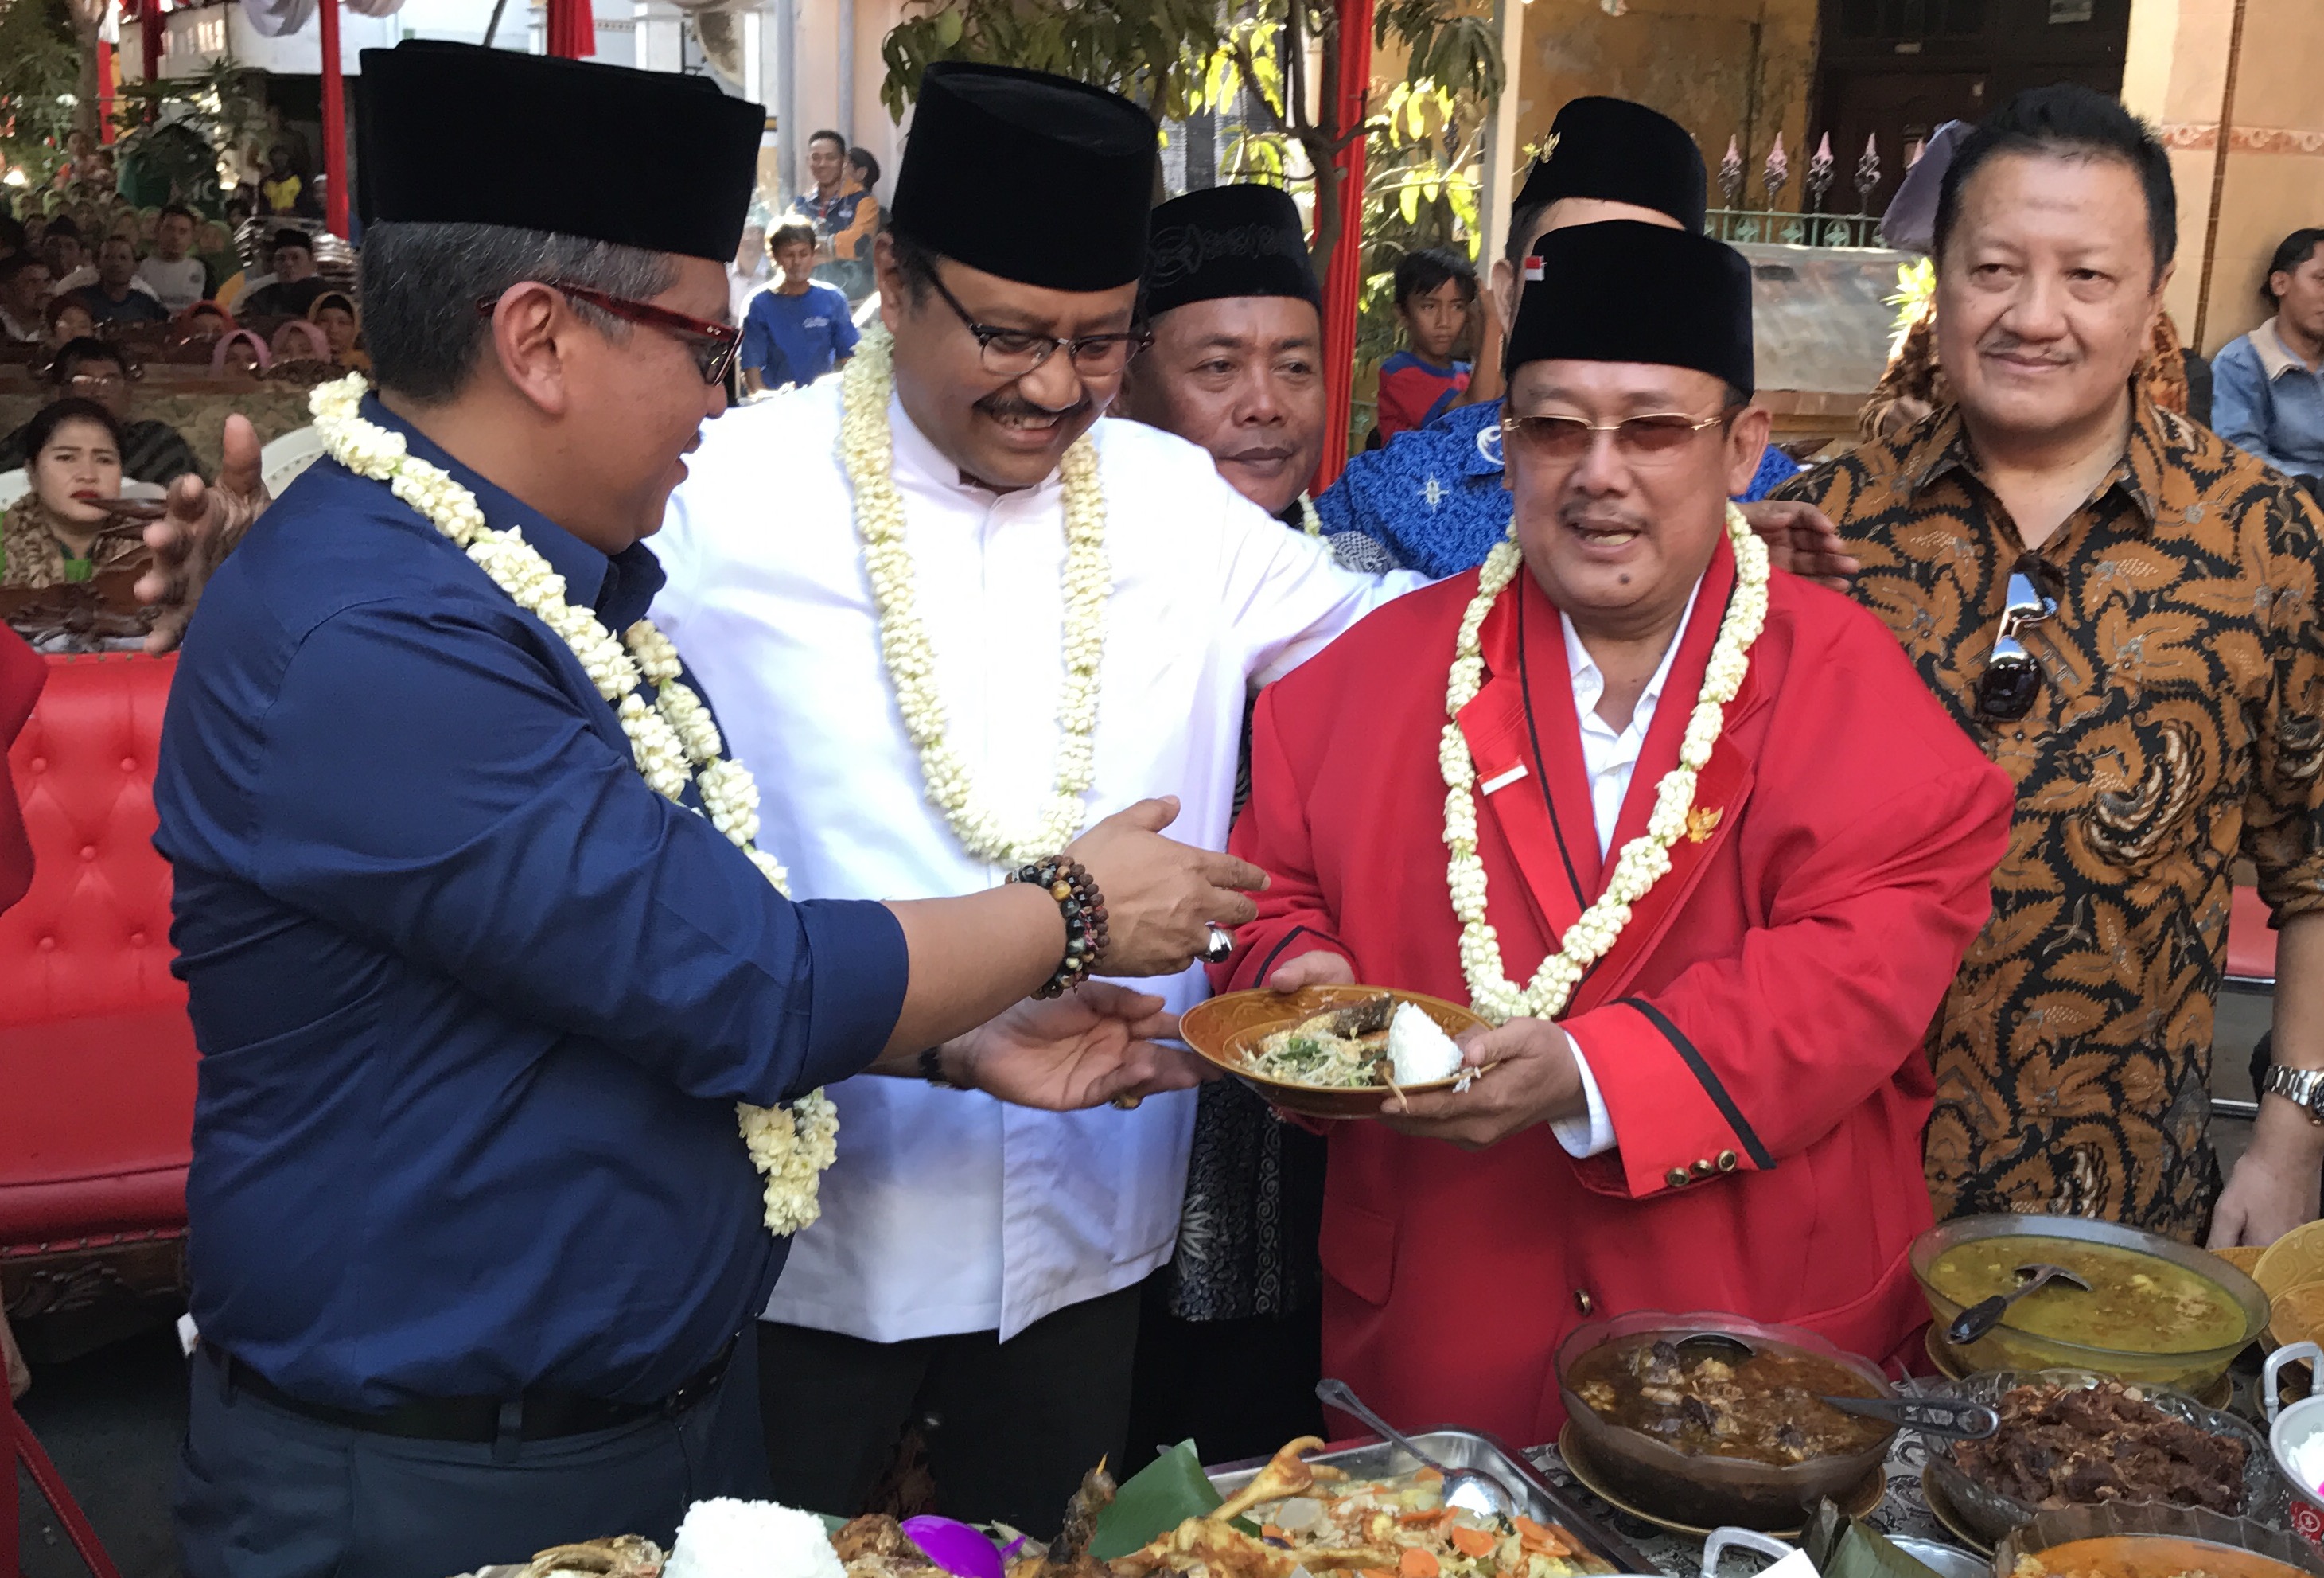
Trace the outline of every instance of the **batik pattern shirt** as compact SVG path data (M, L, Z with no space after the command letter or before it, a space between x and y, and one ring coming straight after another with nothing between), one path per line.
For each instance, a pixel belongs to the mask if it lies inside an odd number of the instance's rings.
M1815 503L1836 521L1862 565L1854 595L1891 626L1930 688L2017 786L2010 852L1994 876L1994 908L1930 1034L1939 1090L1926 1149L1927 1176L1940 1216L2012 1209L2101 1217L2191 1241L2205 1232L2220 1179L2208 1132L2215 999L2223 971L2233 863L2247 856L2277 920L2324 906L2324 635L2315 605L2321 520L2298 489L2247 455L2141 397L2124 460L2035 557L2058 613L2021 637L2043 670L2041 690L2025 719L2000 723L1979 716L1976 700L2023 542L1980 473L1955 411L1941 411L1890 442L1868 444L1777 491Z

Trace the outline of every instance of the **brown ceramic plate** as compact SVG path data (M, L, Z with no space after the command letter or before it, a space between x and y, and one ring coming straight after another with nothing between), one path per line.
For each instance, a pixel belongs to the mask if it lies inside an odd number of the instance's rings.
M1325 1120L1375 1117L1392 1093L1386 1086L1343 1088L1299 1084L1268 1078L1251 1071L1243 1061L1265 1037L1330 1010L1387 993L1422 1009L1449 1035L1455 1037L1487 1023L1470 1010L1434 997L1379 987L1355 985L1309 986L1289 993L1257 989L1221 994L1186 1010L1180 1019L1180 1038L1196 1053L1244 1083L1271 1104L1287 1112ZM1452 1088L1454 1079L1408 1087L1407 1092L1433 1092Z

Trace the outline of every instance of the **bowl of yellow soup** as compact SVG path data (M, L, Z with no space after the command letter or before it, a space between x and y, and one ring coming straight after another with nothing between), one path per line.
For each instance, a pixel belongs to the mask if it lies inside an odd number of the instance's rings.
M2017 1286L2016 1268L2038 1264L2061 1265L2090 1285L2087 1292L2056 1281L2014 1304L1988 1335L1953 1352L1975 1371L2069 1367L2200 1394L2217 1381L2237 1353L2264 1329L2271 1315L2268 1300L2255 1280L2219 1258L2166 1238L2108 1223L2072 1217L2004 1213L1959 1219L1938 1225L1914 1241L1910 1259L1940 1335L1965 1309Z

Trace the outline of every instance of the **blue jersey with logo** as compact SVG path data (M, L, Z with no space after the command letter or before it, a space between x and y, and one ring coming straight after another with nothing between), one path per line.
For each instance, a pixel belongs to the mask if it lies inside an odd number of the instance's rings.
M746 310L740 359L743 367L759 369L770 386L810 383L831 371L861 338L852 320L846 295L832 285L811 281L805 292L792 296L773 286L754 296Z
M1455 408L1424 427L1399 433L1381 448L1353 456L1334 484L1314 500L1324 532L1358 531L1379 541L1401 565L1439 578L1476 568L1507 533L1512 513L1511 497L1504 485L1499 423L1502 402L1496 401ZM1802 468L1771 444L1742 500L1756 501Z

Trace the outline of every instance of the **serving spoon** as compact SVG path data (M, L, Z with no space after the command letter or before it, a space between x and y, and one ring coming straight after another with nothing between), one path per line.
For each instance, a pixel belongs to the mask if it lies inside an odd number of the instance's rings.
M1956 1347L1978 1342L1999 1324L2009 1306L2056 1280L2080 1291L2091 1291L2090 1285L2076 1274L2057 1265L2037 1264L2015 1268L2015 1274L2022 1281L2013 1291L1995 1295L1962 1312L1946 1330L1946 1341Z
M1314 1395L1328 1406L1355 1417L1420 1463L1443 1476L1443 1504L1483 1516L1515 1517L1525 1509L1523 1502L1503 1481L1481 1469L1449 1467L1433 1458L1363 1403L1345 1382L1327 1377L1317 1383Z
M1985 1439L1998 1432L1998 1414L1983 1404L1947 1398L1821 1397L1818 1400L1841 1412L1878 1420L1947 1439ZM1753 1357L1757 1350L1741 1339L1721 1333L1697 1333L1679 1340L1674 1345L1682 1356L1701 1359L1713 1358L1738 1364Z

